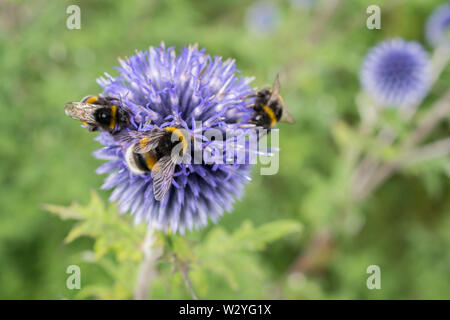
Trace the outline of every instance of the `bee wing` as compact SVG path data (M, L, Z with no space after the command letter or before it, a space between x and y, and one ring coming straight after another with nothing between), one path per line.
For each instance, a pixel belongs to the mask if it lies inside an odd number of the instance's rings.
M127 130L129 131L124 130L119 132L115 135L115 139L119 140L121 143L125 144L129 144L136 141L141 139L144 137L142 132L139 132L135 130Z
M170 155L163 157L156 163L151 172L151 175L153 179L153 189L155 200L160 201L163 199L171 187L176 163L172 160Z
M100 106L82 102L70 102L65 105L65 114L73 119L83 121L88 123L95 124L96 122L94 115L95 110L99 108L99 107Z
M268 104L271 105L271 103L277 100L280 100L282 108L282 116L281 114L280 122L284 122L288 123L293 124L295 123L295 119L285 105L283 100L279 93L280 89L279 74L277 74L273 85L271 96L269 100Z
M277 74L275 78L274 83L272 89L272 96L277 96L279 93L280 89L279 74Z
M277 100L280 95L280 76L277 74L273 83L273 84L270 96L268 103L269 105L273 102Z
M296 121L294 117L290 112L285 106L283 106L282 113L280 120L280 122L285 122L290 124L294 124Z
M268 105L269 105L279 99L280 95L279 94L280 90L279 75L277 74L272 88L270 97L268 101Z
M157 147L161 137L165 134L165 131L158 128L153 129L153 130L145 132L141 132L134 130L122 131L116 134L115 137L118 140L123 144L128 144L135 143L133 150L133 152L138 153L146 153L153 150Z
M139 140L136 144L134 148L134 152L139 153L146 153L154 149L158 146L160 140L166 133L167 132L158 128L156 130L156 128L152 130L147 134L142 134L139 136Z

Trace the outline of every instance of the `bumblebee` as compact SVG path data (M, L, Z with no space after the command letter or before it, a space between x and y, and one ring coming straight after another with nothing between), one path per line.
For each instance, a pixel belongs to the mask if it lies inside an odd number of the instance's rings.
M166 196L171 187L176 165L181 159L186 152L188 146L186 138L180 129L173 127L168 127L164 128L155 128L147 133L132 131L128 131L126 134L128 140L138 141L128 147L125 154L125 158L128 168L132 173L137 175L151 173L153 180L153 189L155 200L160 201Z
M275 126L279 122L295 123L295 119L286 108L283 100L279 93L280 88L279 77L277 74L272 89L269 88L265 88L257 92L255 102L251 107L253 108L254 112L249 122L250 123L265 129L269 129Z
M65 111L66 115L76 120L80 120L84 125L88 126L89 131L95 131L99 129L112 133L116 133L129 126L129 117L128 113L119 102L117 98L109 97L88 96L83 98L81 102L70 102L65 105Z

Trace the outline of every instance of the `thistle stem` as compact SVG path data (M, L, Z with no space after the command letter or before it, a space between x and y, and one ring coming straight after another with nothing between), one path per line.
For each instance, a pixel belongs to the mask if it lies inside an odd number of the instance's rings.
M450 51L446 44L443 45L438 47L437 47L434 52L432 58L432 64L433 72L432 83L434 83L439 77L442 72L445 68L450 59Z
M371 171L369 176L364 180L364 184L354 186L353 193L356 199L360 201L364 199L397 170L403 167L402 163L409 159L418 159L422 156L419 152L423 152L427 151L425 156L434 155L435 150L428 148L432 145L436 148L441 148L438 152L447 146L447 142L439 144L431 144L425 148L413 149L425 139L429 134L441 121L447 117L450 111L450 89L441 99L437 101L427 114L419 120L414 131L410 135L402 145L402 147L405 151L406 156L403 157L403 161L394 161L378 165Z
M179 269L182 275L183 279L184 282L193 300L198 300L198 298L195 293L190 279L188 274L188 270L186 268L180 267Z
M134 295L134 300L143 300L150 299L149 290L151 285L153 281L157 275L156 263L162 253L162 248L158 246L155 246L156 239L156 235L154 233L154 229L149 227L147 230L141 249L143 254L143 259L139 268L135 290Z
M198 300L198 297L197 297L193 288L192 283L189 276L189 267L187 263L179 259L176 255L177 254L173 254L172 257L172 261L174 269L174 271L176 270L180 271L181 274L184 282L193 300Z

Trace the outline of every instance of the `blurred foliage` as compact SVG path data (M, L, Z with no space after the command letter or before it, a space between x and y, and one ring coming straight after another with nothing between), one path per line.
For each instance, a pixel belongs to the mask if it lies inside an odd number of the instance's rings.
M195 287L204 298L225 298L234 293L241 298L264 297L264 273L257 257L251 253L263 250L270 243L287 235L301 230L300 224L292 220L277 220L255 228L249 221L245 221L240 228L230 234L220 227L212 229L201 242L194 245L182 236L158 234L159 238L154 245L164 247L163 257L157 261L163 265L158 275L156 287L173 283L174 286L179 285L179 279L173 276L173 271L163 266L173 264L174 259L192 268L192 277ZM133 298L134 281L139 263L143 257L141 250L145 228L132 226L130 218L118 215L114 205L106 208L99 196L93 192L89 204L85 206L74 204L68 207L45 205L46 209L62 218L79 220L64 240L67 244L82 236L86 236L95 239L93 251L84 252L79 258L79 263L94 263L101 267L111 277L112 283L108 285L94 282L84 286L75 298L84 298L89 297L107 299ZM159 298L181 298L182 290L163 295ZM221 290L210 284L225 282L226 286L220 285ZM260 283L262 287L252 285L252 283ZM158 298L160 293L155 289Z
M246 30L245 14L253 0L207 1L183 0L155 1L14 1L8 0L0 2L0 65L1 151L0 298L131 298L145 226L132 226L130 217L117 215L114 204L105 206L106 191L90 198L89 189L100 187L103 177L93 174L100 162L90 155L98 146L91 134L63 114L63 104L100 91L94 80L105 72L113 73L119 57L161 42L178 47L197 42L211 54L235 58L244 75L257 77L253 84L260 87L271 82L277 72L281 72L282 94L297 120L296 126L280 125L280 172L273 176L260 176L257 168L241 202L215 226L187 234L186 239L174 236L167 251L191 262L190 277L200 298L356 298L367 299L394 298L450 298L450 224L449 159L437 159L415 165L395 175L362 203L351 203L346 193L352 163L345 158L345 150L353 146L382 159L394 158L399 150L377 144L376 140L358 136L354 131L358 124L359 67L366 51L380 40L398 36L423 42L423 28L426 18L441 1L400 0L367 2L362 0L338 1L336 8L329 8L335 1L312 1L312 7L295 6L288 0L275 1L280 8L281 21L278 29L268 35L255 35ZM172 263L164 258L158 265L160 275L152 287L153 298L189 298L180 273L171 274ZM298 257L308 251L315 234L324 228L332 230L333 240L316 242L326 248L308 268L296 269ZM420 116L449 88L450 72L446 69L419 110ZM366 29L366 6L377 3L382 8L382 30ZM82 291L66 289L66 267L78 263L82 271ZM81 30L67 30L66 25L66 7L75 3L81 7ZM381 267L382 290L368 290L366 268L373 263ZM381 116L401 137L411 130L393 111ZM433 131L430 139L449 136L448 120ZM69 204L73 199L87 206L43 206L44 203Z

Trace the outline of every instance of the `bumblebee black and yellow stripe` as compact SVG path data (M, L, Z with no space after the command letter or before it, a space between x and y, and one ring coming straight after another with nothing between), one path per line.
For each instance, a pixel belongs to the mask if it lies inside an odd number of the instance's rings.
M144 154L144 158L146 165L149 170L153 170L154 166L157 162L157 159L150 154L150 152L148 152Z
M143 148L145 147L146 143L149 139L148 137L143 137L145 138L140 139L139 144L140 142L140 147Z
M157 161L157 159L149 152L145 152L147 153L142 154L143 159L147 168L150 170L152 170ZM148 137L143 137L145 138L140 139L139 143L141 148L145 148L146 144L149 139Z
M111 117L109 127L112 131L115 128L117 115L117 107L116 105L112 105L111 108Z
M273 111L269 106L265 105L264 104L263 109L265 112L269 117L271 121L271 127L275 126L277 122L277 119L274 112Z
M185 138L181 130L177 128L173 127L166 127L165 130L174 134L178 137L180 142L182 142L182 149L183 153L185 153L187 149L188 145L188 143Z
M98 101L100 99L96 96L92 96L90 97L83 102L90 103L94 103Z

